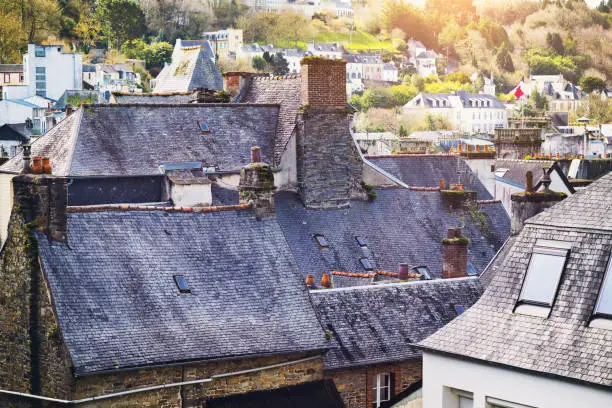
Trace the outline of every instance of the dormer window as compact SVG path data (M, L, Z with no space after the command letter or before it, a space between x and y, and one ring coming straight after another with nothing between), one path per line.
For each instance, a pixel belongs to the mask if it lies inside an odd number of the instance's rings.
M367 243L366 242L363 238L359 236L355 236L355 238L357 242L360 247L367 247Z
M554 302L558 287L570 247L569 243L554 241L538 240L533 250L527 271L519 297L519 306L516 310L517 313L534 314L540 317L547 317ZM523 308L521 305L533 306Z
M612 329L612 323L606 320L612 319L612 253L608 262L607 268L601 288L594 311L594 319L591 323L591 326Z

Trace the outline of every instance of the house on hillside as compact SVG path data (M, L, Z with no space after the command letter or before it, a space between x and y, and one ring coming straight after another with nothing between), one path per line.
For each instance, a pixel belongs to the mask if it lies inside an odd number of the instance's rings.
M523 103L527 102L533 90L535 89L547 98L549 106L549 110L553 112L572 112L582 105L583 93L576 85L564 79L563 74L557 75L532 75L527 78L521 88L524 94L518 101Z
M495 128L504 128L508 126L507 113L504 105L493 96L486 94L472 94L465 91L457 91L452 94L419 94L403 107L404 112L408 113L418 118L424 118L426 114L430 114L442 116L450 122L456 130L470 134L479 133L493 134Z
M342 47L339 43L331 43L327 44L321 43L309 42L307 45L307 51L312 55L318 57L330 59L341 59L344 51Z
M513 241L494 262L497 270L483 296L467 311L440 330L420 343L423 353L423 407L576 407L606 407L612 405L612 320L612 225L609 213L611 202L612 174L608 174L581 191L527 220ZM524 205L539 207L551 194L530 197L524 194L512 197Z
M62 45L42 45L28 44L28 52L23 55L23 62L24 84L27 85L27 96L31 96L36 95L54 100L56 100L67 90L82 90L82 54L70 52L65 52Z
M25 79L23 73L23 64L0 64L0 99L4 98L3 88L6 84L7 85L23 84Z
M183 92L192 91L196 89L205 89L217 91L223 89L223 82L221 74L215 62L215 57L210 44L206 41L184 40L177 39L170 64L166 64L155 80L153 92Z
M209 41L217 59L221 57L228 58L231 56L235 57L238 51L243 45L243 29L231 29L229 28L212 32L207 32L203 33L203 39Z

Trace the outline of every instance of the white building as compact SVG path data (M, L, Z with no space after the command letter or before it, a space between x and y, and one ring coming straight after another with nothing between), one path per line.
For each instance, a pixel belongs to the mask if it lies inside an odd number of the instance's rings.
M312 55L318 57L330 59L338 59L342 58L343 53L343 49L339 43L321 44L313 42L309 42L307 46L307 51Z
M467 133L485 133L492 134L495 128L503 128L508 126L506 106L491 95L483 94L471 94L466 91L458 91L453 94L420 94L403 106L404 111L417 117L424 118L426 114L439 115L449 120L455 129Z
M433 50L429 50L420 42L412 38L408 40L408 53L409 61L415 68L417 72L417 75L424 77L431 75L437 76L436 60L438 56Z
M398 70L393 63L385 63L383 66L382 77L383 81L388 82L398 82L399 71Z
M23 57L23 66L25 82L28 88L27 96L39 95L56 101L66 90L82 90L82 58L81 54L68 52L63 52L63 46L59 45L40 45L28 44L28 52Z
M351 0L329 0L325 1L317 0L245 0L244 4L259 11L279 13L277 12L291 12L303 14L306 18L311 18L317 13L327 12L339 18L353 18L354 12Z
M549 110L553 112L570 112L581 106L583 102L582 100L583 94L574 84L564 79L563 74L557 75L532 75L528 78L526 78L524 83L521 88L524 94L518 101L523 104L528 101L534 88L546 97L549 103Z
M29 135L41 135L51 128L53 124L51 114L48 114L49 107L52 101L37 95L23 98L7 98L0 101L0 126L7 124L20 124L31 123L28 129Z
M207 32L203 33L203 38L209 41L218 59L220 57L228 58L231 54L235 56L240 48L243 46L243 30L239 29L225 29L212 32Z
M420 343L423 350L423 408L574 408L578 407L603 408L612 406L612 252L612 224L608 213L612 202L612 174L609 173L578 193L556 204L526 221L522 230L503 247L480 279L490 283L480 300L449 324Z

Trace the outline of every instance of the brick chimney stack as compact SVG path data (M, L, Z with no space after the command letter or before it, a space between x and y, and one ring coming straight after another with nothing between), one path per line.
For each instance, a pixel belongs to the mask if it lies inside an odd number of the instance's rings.
M467 277L467 257L468 254L467 247L470 240L463 236L460 228L448 228L446 238L442 240L443 246L443 255L442 272L443 278L452 278Z
M345 108L347 104L346 87L346 66L347 62L343 59L337 60L326 59L317 57L307 57L302 60L301 65L302 78L301 87L301 105L313 107L332 107Z
M47 234L50 239L57 241L66 241L67 237L67 186L66 179L44 175L37 175L25 174L13 178L14 203L26 223L34 222L37 231Z
M301 85L301 104L298 115L296 140L298 192L305 206L311 208L343 208L348 206L352 194L357 195L361 188L362 174L362 162L351 136L350 127L353 111L347 104L346 89L346 60L331 60L315 57L307 57L302 60Z
M270 166L261 161L261 149L256 146L251 148L251 163L241 169L239 185L238 187L239 193L239 200L241 204L248 203L252 203L257 218L262 219L275 216L275 211L274 192L275 188L274 181L274 175Z
M542 183L544 187L544 191L535 191L533 180L533 175L530 171L526 173L526 192L515 193L511 195L511 235L517 235L521 232L526 220L534 216L558 202L566 198L564 193L555 192L550 189L551 180L549 172L549 168L544 167L543 174Z

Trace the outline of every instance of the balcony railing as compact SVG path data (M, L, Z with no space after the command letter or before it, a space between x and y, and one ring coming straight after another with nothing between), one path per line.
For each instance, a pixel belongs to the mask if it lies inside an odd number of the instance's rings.
M538 143L542 141L541 133L541 129L537 128L510 128L512 129L505 128L499 129L495 129L495 136L494 143L504 143L525 144Z

